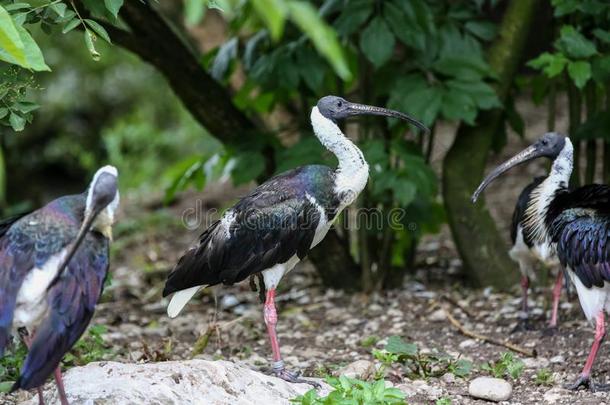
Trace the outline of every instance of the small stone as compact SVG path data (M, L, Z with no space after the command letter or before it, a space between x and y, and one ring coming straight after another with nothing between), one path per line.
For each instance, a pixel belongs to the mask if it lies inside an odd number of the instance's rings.
M554 404L559 402L559 400L563 398L564 394L566 391L565 390L561 388L555 387L545 392L543 396L543 400L547 403Z
M443 309L438 309L430 314L428 317L429 321L434 322L441 322L445 320L447 318Z
M548 367L549 363L549 359L548 359L544 357L538 357L536 358L525 358L522 360L526 369L537 369L544 368Z
M338 370L334 373L337 377L343 375L350 378L365 379L374 373L375 369L374 363L370 361L366 360L357 360Z
M471 381L468 390L469 394L473 397L497 402L508 400L512 394L512 385L508 382L502 379L487 377L478 377Z
M452 373L446 373L440 377L441 381L446 384L451 384L455 382L456 380L456 378L454 374Z
M477 341L473 339L466 339L459 344L459 348L462 349L464 349L476 346L477 345Z
M550 362L555 364L564 363L565 361L565 357L561 355L559 355L552 357L550 360Z

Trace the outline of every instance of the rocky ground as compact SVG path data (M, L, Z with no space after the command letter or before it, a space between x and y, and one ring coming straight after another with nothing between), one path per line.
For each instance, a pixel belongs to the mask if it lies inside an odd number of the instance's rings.
M605 402L608 394L566 391L562 386L576 379L592 343L593 330L584 320L576 299L562 296L560 330L553 336L543 336L550 298L551 279L539 282L539 288L530 295L535 330L510 334L517 322L519 295L516 285L514 294L501 294L488 289L480 290L465 288L460 275L461 265L447 231L426 239L419 249L416 273L408 277L401 288L369 296L325 289L320 284L314 270L308 262L301 264L286 278L278 297L280 316L278 331L285 360L289 367L303 371L304 375L317 377L345 372L367 378L381 365L371 351L384 348L389 336L396 335L418 346L420 353L443 353L473 362L474 369L462 379L451 374L428 378L409 376L408 368L395 364L385 369L386 379L406 392L410 404L428 404L449 397L454 404L486 403L469 396L469 384L475 377L492 375L481 367L491 361L496 361L509 349L466 337L447 320L445 309L466 329L537 352L537 358L515 355L524 362L524 371L518 378L502 377L512 385L512 393L507 403L597 404ZM184 359L227 360L239 363L251 369L267 372L270 353L257 294L250 291L248 284L207 290L187 307L182 316L170 320L165 314L166 300L160 297L164 276L183 248L196 237L197 231L185 232L175 219L185 208L179 206L153 215L133 210L118 231L114 252L113 276L92 324L106 326L103 339L107 347L96 360L142 363ZM602 347L596 368L598 378L603 381L610 370L606 347ZM21 393L0 398L7 403L24 400L32 395ZM206 193L208 200L202 200L203 207L215 205ZM535 376L546 371L550 376L543 381Z
M382 373L389 383L405 391L410 404L464 404L485 404L484 400L473 398L470 393L500 399L504 388L509 404L610 404L608 393L572 392L561 387L576 379L588 353L593 337L593 329L584 319L576 298L562 297L559 332L551 336L543 335L549 310L551 278L543 276L530 296L534 330L511 333L516 324L520 299L517 285L512 294L465 287L460 262L448 232L445 228L439 235L427 237L420 246L417 258L417 271L408 277L400 288L368 296L324 289L309 262L305 261L286 277L278 295L279 317L278 331L287 366L314 377L345 373L363 378ZM248 284L206 290L189 304L181 316L172 320L165 315L167 300L160 298L164 277L184 249L196 240L198 230L186 231L181 219L187 212L190 220L200 221L212 209L222 209L244 191L215 186L201 194L186 194L178 205L165 209L155 202L125 199L113 249L112 278L92 324L105 326L102 349L92 350L88 359L144 364L187 359L228 360L248 369L267 372L270 353L257 294L250 291ZM439 363L431 365L437 377L414 376L409 367L393 363L380 372L381 361L372 354L374 350L384 348L390 336L400 336L404 341L416 344L422 357L443 352L453 359L468 359L475 365L463 378L444 371ZM543 163L518 169L501 184L489 190L487 199L505 234L516 196L533 175L543 171ZM466 336L449 321L445 311L467 330L537 352L537 358L515 353L515 358L523 362L523 372L516 376L500 375L504 381L473 381L478 377L492 377L484 365L498 360L509 349ZM606 381L610 368L607 347L602 345L594 372L600 381ZM14 403L32 398L30 393L0 396L0 403ZM495 162L515 152L523 143L513 142ZM529 138L539 135L543 130L534 126ZM545 122L532 115L526 117L529 121ZM451 141L439 136L440 147ZM83 362L81 357L71 363Z

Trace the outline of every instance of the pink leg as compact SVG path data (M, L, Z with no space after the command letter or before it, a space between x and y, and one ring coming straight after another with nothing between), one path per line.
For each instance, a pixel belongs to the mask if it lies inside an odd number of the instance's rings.
M590 377L592 367L601 343L605 335L605 317L602 309L596 318L596 328L594 341L591 350L581 374L581 376Z
M275 305L274 301L275 297L275 289L270 289L267 293L265 302L264 307L264 320L266 324L268 332L273 353L274 369L277 363L278 364L282 361L280 351L279 344L276 332L277 318L277 314Z
M521 280L522 294L522 310L525 315L526 319L527 318L528 310L528 298L529 278L526 276L522 276Z
M608 390L610 387L603 385L594 383L591 378L591 372L598 350L605 335L605 316L603 310L596 316L596 328L594 341L584 367L579 378L578 379L575 384L568 386L567 388L575 390L581 386L587 387L593 391Z
M264 318L269 336L273 354L273 371L277 377L281 378L289 382L298 383L307 383L319 388L319 384L315 382L302 379L298 377L298 375L287 370L281 357L280 349L276 331L277 319L277 314L274 301L275 297L275 289L269 289L267 292L264 308Z
M28 349L32 346L33 337L28 333L29 334L24 334L21 336L25 345L26 345ZM39 401L39 405L45 405L42 387L38 387L36 388L38 395Z
M66 395L62 377L60 365L54 370L54 375L60 399L61 405L69 405Z
M550 328L557 328L558 313L558 309L561 292L563 285L563 271L559 270L553 290L553 302L551 319L549 325Z

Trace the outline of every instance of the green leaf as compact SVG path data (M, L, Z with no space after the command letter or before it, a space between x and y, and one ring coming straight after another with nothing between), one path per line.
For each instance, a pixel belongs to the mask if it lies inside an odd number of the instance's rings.
M596 54L597 50L595 44L586 38L572 26L566 25L560 29L560 38L555 43L556 48L563 52L567 57L575 59L582 59L590 57Z
M417 194L417 187L414 183L407 179L402 179L399 177L394 184L393 190L394 192L394 197L399 206L406 207L414 201Z
M95 38L94 34L88 29L85 29L84 35L85 37L85 42L91 56L94 61L98 61L100 59L100 55L95 48L94 44Z
M477 106L481 109L489 109L502 106L493 88L485 82L479 81L468 81L452 80L445 83L448 87L455 91L462 92L470 97Z
M369 0L355 0L349 2L349 7L343 7L341 13L334 23L336 31L342 36L348 36L356 32L360 27L370 16L373 10L373 3Z
M593 34L601 41L607 44L610 44L610 31L605 30L598 28L597 28L593 30Z
M410 47L419 50L424 50L426 45L426 33L419 25L403 12L404 11L392 2L384 2L384 17L392 31L401 42Z
M444 118L450 120L463 121L470 125L474 125L477 112L475 103L470 96L459 90L450 88L447 88L443 94L443 98L441 112Z
M592 76L598 83L603 84L610 80L610 55L605 55L594 59L592 63Z
M110 38L105 28L95 21L90 19L84 19L85 23L99 36L109 43L112 43Z
M216 56L213 63L211 70L211 74L216 80L221 81L224 77L228 70L231 62L237 56L238 38L234 37L226 42L220 47Z
M46 65L43 54L37 44L26 29L22 26L16 26L18 32L21 40L24 46L24 54L26 58L26 67L36 71L50 71L51 69Z
M352 75L348 66L347 61L337 37L336 32L325 23L311 4L303 1L292 1L288 3L290 12L290 17L294 22L308 37L312 42L317 50L328 60L337 75L346 81L351 79Z
M33 102L23 101L19 101L21 102L18 102L13 105L13 109L14 109L25 114L29 113L41 107L37 104Z
M5 6L4 7L6 11L13 11L20 10L31 9L32 7L29 3L25 3L21 2L22 3L15 3L9 4Z
M104 0L104 4L105 4L107 10L116 18L118 18L118 14L124 2L124 0Z
M0 383L0 393L9 393L11 389L14 384L14 381L3 381L1 382Z
M49 8L55 12L58 16L63 17L64 17L65 13L67 9L67 5L64 3L59 2L61 3L50 3Z
M485 21L469 21L464 26L466 30L467 30L476 36L486 41L490 41L496 36L497 30L497 26L493 22Z
M569 61L563 54L559 53L553 54L546 52L534 59L528 62L527 65L536 69L543 71L548 78L552 78L557 76L562 73L566 66Z
M26 122L26 119L20 115L12 111L9 117L9 122L14 131L19 132L23 130L25 126Z
M410 356L416 356L418 352L417 345L410 343L404 342L402 338L398 336L390 336L386 345L384 349L391 353Z
M0 5L0 60L3 60L9 63L16 64L28 68L24 50L24 46L17 28L8 12Z
M282 36L288 9L286 6L286 2L281 0L252 0L251 3L258 16L262 19L269 31L273 40L279 40Z
M591 77L592 74L591 69L591 63L584 61L577 61L575 62L570 62L568 65L568 73L570 77L573 81L576 86L580 89L584 88L584 87Z
M9 112L9 109L5 107L0 107L0 119L1 119L7 116Z
M81 21L77 18L75 18L67 22L62 30L62 33L65 34L71 31L77 27L81 24Z
M385 64L391 57L393 53L395 44L395 40L394 36L388 27L384 19L380 17L376 17L368 25L361 34L360 41L360 47L367 59L377 68L378 68Z
M194 26L198 24L203 18L205 14L205 0L184 0L185 4L185 11L184 9L186 23L190 26Z

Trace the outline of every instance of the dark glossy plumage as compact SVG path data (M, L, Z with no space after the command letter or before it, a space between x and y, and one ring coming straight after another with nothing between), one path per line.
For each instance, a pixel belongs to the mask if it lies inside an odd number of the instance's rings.
M550 205L546 220L549 227L552 241L557 244L557 253L562 264L571 268L587 288L594 286L603 287L605 281L610 281L610 247L607 242L610 235L610 187L603 185L588 185L572 191L563 190L557 193Z
M220 220L215 222L200 236L199 245L188 251L180 260L168 278L163 294L165 296L177 291L200 285L231 284L244 280L251 275L256 274L277 264L286 262L296 254L300 259L307 255L315 235L315 231L321 219L326 222L333 218L339 206L339 202L333 192L334 182L334 171L326 166L311 165L301 167L276 176L259 186L230 209L235 215L230 231L230 238L227 239L226 230ZM326 218L321 218L321 212L308 197L312 197L324 210Z
M52 373L63 356L82 334L90 321L96 303L101 293L104 279L108 269L108 242L101 234L91 231L62 275L48 290L47 297L49 312L46 317L38 327L19 379L13 388L30 388L38 386ZM17 295L28 272L35 267L41 268L54 255L62 251L76 237L83 218L86 198L83 194L59 198L40 209L13 222L0 237L0 355L8 341L11 330Z
M530 194L546 177L536 177L531 183L527 185L519 195L512 218L511 231L511 240L514 245L516 241L518 227L524 218L525 212L530 199ZM524 232L523 237L527 246L531 248L533 244L531 237Z

